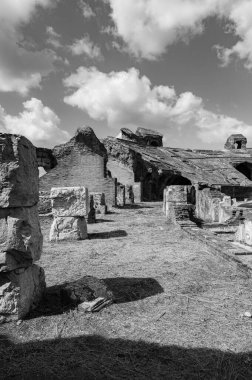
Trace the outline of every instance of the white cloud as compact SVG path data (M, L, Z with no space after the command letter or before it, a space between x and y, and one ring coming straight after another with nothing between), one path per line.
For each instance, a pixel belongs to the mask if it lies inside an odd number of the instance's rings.
M60 120L53 110L48 107L44 106L40 99L33 98L23 103L24 109L18 116L8 115L0 105L0 131L7 133L20 134L25 136L37 146L52 146L66 141L70 137L68 132L64 131L59 128Z
M226 48L218 45L216 47L218 56L224 66L226 66L231 62L232 58L236 57L240 59L244 62L245 67L251 70L252 68L252 4L251 0L239 0L231 2L231 4L228 15L229 19L232 23L232 28L230 29L230 33L233 33L239 37L240 39L235 45L230 48Z
M46 28L46 32L48 36L47 41L47 43L51 45L55 48L63 47L62 46L60 40L61 35L57 33L52 26L47 26Z
M104 73L99 71L94 67L88 68L84 67L80 67L76 72L64 80L64 84L72 93L64 98L65 103L85 111L92 119L106 122L110 128L133 127L161 128L163 132L168 131L173 128L178 129L186 128L192 126L200 139L204 141L213 142L221 137L226 138L233 133L244 133L252 138L252 127L236 119L223 115L218 115L205 109L202 99L189 92L185 92L178 95L172 87L166 86L152 86L150 80L145 76L141 77L138 71L134 67L127 71Z
M91 41L89 36L85 35L82 39L78 39L74 41L74 42L69 48L73 55L84 55L89 58L91 59L95 59L99 60L103 59L103 57L100 48Z
M95 14L91 7L90 6L90 5L85 2L86 1L81 0L79 4L80 4L80 7L82 11L84 18L89 19L95 16Z
M118 34L128 45L130 52L137 56L149 59L154 59L164 53L167 47L180 40L188 41L191 36L201 33L204 29L203 22L207 17L224 12L225 6L232 0L169 0L129 0L125 1L117 0L110 0L111 15L116 26Z
M30 88L37 87L40 85L41 79L54 69L55 54L51 50L35 51L26 49L24 43L22 47L20 43L23 37L20 28L21 25L28 22L38 6L47 7L54 3L52 0L1 0L0 3L0 91L6 92L15 91L23 94L27 94Z
M246 68L252 69L252 0L128 0L123 2L120 0L109 0L111 8L111 15L117 30L117 35L120 36L127 45L129 52L138 57L149 59L155 59L165 52L169 46L181 40L186 42L195 35L204 32L204 23L206 19L212 16L222 18L226 23L225 29L240 39L235 45L230 47L216 46L217 54L223 66L228 65L233 58L237 57L243 61Z

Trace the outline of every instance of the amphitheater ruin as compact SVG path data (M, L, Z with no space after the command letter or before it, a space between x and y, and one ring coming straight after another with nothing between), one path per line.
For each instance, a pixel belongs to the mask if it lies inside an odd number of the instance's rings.
M243 135L233 135L228 138L223 150L205 150L172 148L163 146L161 133L139 127L135 133L125 128L121 129L120 137L107 137L101 142L89 126L77 130L75 136L68 142L50 149L39 147L35 148L24 136L0 134L1 153L0 158L1 187L0 196L0 317L3 322L23 318L38 305L46 288L43 268L35 264L42 254L42 237L38 215L53 215L50 236L50 242L83 240L88 238L88 225L95 222L98 214L104 215L116 207L120 208L146 201L163 201L163 211L168 223L176 224L198 239L207 240L210 246L231 258L236 258L252 251L252 149L246 147L247 141ZM39 169L42 167L46 173L39 178ZM220 235L225 235L225 239L218 240Z

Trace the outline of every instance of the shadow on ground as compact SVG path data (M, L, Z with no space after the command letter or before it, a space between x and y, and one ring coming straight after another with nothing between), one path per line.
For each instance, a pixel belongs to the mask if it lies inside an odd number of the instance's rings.
M91 335L68 338L57 338L52 340L36 341L25 343L14 343L2 334L0 338L1 377L6 380L20 379L24 380L33 379L124 379L186 379L190 380L209 379L252 379L252 352L238 354L207 348L187 348L176 346L162 346L142 341L135 341L119 339L110 339L95 335Z
M113 298L115 303L125 303L135 301L156 295L163 292L163 288L161 286L155 279L151 278L108 278L100 280L91 276L85 276L77 280L50 287L47 288L44 298L38 307L27 316L26 319L31 319L43 316L63 314L65 312L75 308L82 302L91 300L98 297ZM70 297L69 294L69 288L70 290Z
M110 222L116 222L113 220L105 219L99 218L101 219L96 219L95 223L99 223Z
M159 283L155 279L151 278L108 278L103 280L108 287L113 293L115 297L117 303L122 303L135 301L158 294L163 292L163 289Z
M107 239L121 237L125 237L127 236L127 232L124 230L117 229L119 230L115 230L107 232L89 233L88 236L89 239Z

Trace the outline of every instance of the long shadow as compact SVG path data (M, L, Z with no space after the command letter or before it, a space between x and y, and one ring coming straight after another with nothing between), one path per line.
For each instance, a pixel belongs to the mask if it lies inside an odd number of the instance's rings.
M150 278L108 278L100 280L91 276L85 276L74 281L53 286L47 288L43 299L37 308L30 313L25 319L34 319L42 316L57 315L61 314L77 307L82 302L99 297L111 298L112 297L115 303L127 303L150 297L163 292L163 289L156 279ZM69 288L71 291L71 296L69 296Z
M108 287L113 293L115 297L117 303L122 303L135 301L158 294L163 292L163 289L159 283L155 279L151 278L122 278L108 278L103 280Z
M125 204L124 206L120 207L117 208L122 209L148 209L153 208L155 207L142 205L136 204Z
M88 235L89 240L90 239L108 239L112 238L123 237L127 236L127 232L125 230L121 230L119 229L117 230L110 231L106 232L90 233Z
M111 222L116 222L114 220L104 219L99 218L101 219L96 219L96 223L100 223Z
M7 380L12 379L16 380L20 379L24 380L37 379L42 380L53 379L85 379L89 380L98 379L151 379L155 380L164 379L172 380L179 379L196 380L231 379L252 379L252 353L235 353L205 348L187 348L173 345L161 346L157 344L130 340L105 338L97 335L89 335L70 338L62 338L40 341L33 341L26 343L14 343L3 334L0 338L1 378Z

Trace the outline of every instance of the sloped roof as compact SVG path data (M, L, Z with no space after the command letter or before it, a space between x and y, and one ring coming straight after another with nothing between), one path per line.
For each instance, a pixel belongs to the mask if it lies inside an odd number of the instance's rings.
M109 138L109 140L114 140L110 143L115 143L128 148L136 153L140 154L143 160L158 168L163 170L165 172L173 172L173 173L187 178L193 183L202 183L210 185L216 184L225 185L247 185L252 186L252 181L249 180L233 166L243 162L248 162L252 164L252 157L250 152L242 151L221 151L199 150L189 150L177 148L143 146L131 141Z

